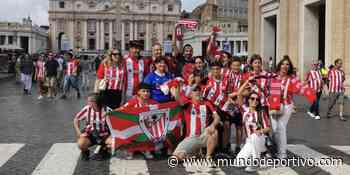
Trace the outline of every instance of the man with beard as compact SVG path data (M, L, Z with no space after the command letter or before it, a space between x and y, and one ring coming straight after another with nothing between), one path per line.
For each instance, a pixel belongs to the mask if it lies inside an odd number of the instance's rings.
M178 77L189 76L192 72L188 71L185 70L187 69L191 69L191 71L193 70L194 59L193 58L193 48L190 44L186 44L183 48L182 50L177 47L176 36L175 32L174 30L173 37L173 42L172 46L174 51L173 54L174 58L175 57L174 61L176 66L175 72L175 76Z

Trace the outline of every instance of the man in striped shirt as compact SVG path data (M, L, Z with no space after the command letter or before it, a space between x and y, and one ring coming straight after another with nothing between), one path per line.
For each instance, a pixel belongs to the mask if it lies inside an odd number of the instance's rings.
M323 81L320 69L319 68L318 62L314 62L312 66L312 70L309 71L306 77L306 81L310 87L316 91L317 98L315 102L311 105L309 110L307 113L313 118L317 120L320 120L319 109L320 104L320 100L322 93Z
M345 87L344 89L345 74L343 70L342 69L342 61L341 59L337 59L336 61L335 59L335 64L334 68L330 69L328 74L329 86L329 100L328 107L327 118L331 118L330 117L331 112L337 101L340 106L339 113L340 111L339 116L341 121L346 121L346 120L343 116L344 99Z
M130 50L128 54L124 57L127 72L126 85L126 97L125 101L127 101L137 94L138 90L137 88L141 82L143 82L144 77L149 73L149 68L148 68L150 60L142 58L140 54L141 49L142 45L139 42L135 41L130 41Z
M213 106L207 101L202 99L201 88L198 86L192 90L191 94L191 98L188 102L184 102L185 105L184 120L186 131L186 136L184 140L178 145L173 154L180 160L182 160L198 153L202 147L206 147L206 158L210 159L212 155L217 144L218 139L218 135L217 128L220 122L220 118Z
M65 54L65 59L66 57L67 61L64 80L64 85L63 94L61 97L61 99L65 99L67 91L69 91L70 87L73 87L77 92L77 98L80 98L80 92L78 82L79 61L78 60L74 58L72 53L69 52Z
M78 146L82 152L82 160L88 160L90 152L89 151L89 147L96 145L104 145L99 155L105 156L107 152L107 147L111 147L112 140L109 133L109 129L108 129L105 116L106 112L102 107L98 101L98 94L91 94L88 98L88 104L78 113L76 115L74 119L74 128L76 132L77 136L77 142ZM85 125L81 127L81 123L84 121Z

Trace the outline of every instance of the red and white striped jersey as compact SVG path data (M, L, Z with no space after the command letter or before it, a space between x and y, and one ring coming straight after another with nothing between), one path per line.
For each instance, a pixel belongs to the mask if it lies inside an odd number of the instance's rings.
M103 79L104 77L107 81L107 89L114 90L121 90L123 91L125 87L126 77L126 69L124 65L122 64L121 64L117 66L109 66L105 64L101 64L97 72L97 75L98 79Z
M214 108L209 102L205 101L202 101L197 104L194 104L190 103L189 105L185 110L184 114L184 118L186 129L186 137L190 137L197 136L197 137L204 133L206 127L210 126L209 125L210 118L212 113L217 112Z
M140 99L136 96L135 96L126 103L121 107L124 108L130 108L128 107L134 108L138 108L143 107L147 105L159 104L154 100L152 99L148 99L146 103L141 103Z
M267 86L268 86L268 77L270 76L268 72L263 71L259 73L250 72L246 74L249 74L244 76L246 78L245 81L249 79L252 76L261 77L257 79L256 80L254 83L250 83L250 86L254 92L258 93L259 97L260 97L261 101L260 101L263 106L268 106L268 99L267 101L268 90ZM264 78L265 77L267 78Z
M314 89L316 92L320 92L322 89L322 84L323 86L322 80L322 76L320 71L318 70L312 70L307 74L307 78L306 79L310 87Z
M258 128L259 123L258 118L258 114L255 110L255 112L245 111L243 114L243 122L247 135L248 136L249 136L255 132ZM261 119L262 123L261 122L262 127L261 129L270 127L269 123L269 119L266 113L264 113L266 112L262 113Z
M68 62L67 63L66 75L71 76L71 75L75 75L76 72L78 68L78 62L74 59Z
M137 93L137 89L139 85L147 74L147 66L148 64L146 60L142 59L138 59L134 58L129 55L126 55L125 58L125 62L127 74L126 79L126 97L131 97Z
M222 80L216 80L212 78L209 78L208 83L204 89L203 92L203 97L214 105L218 107L223 107L227 101L228 100L227 93L227 83L228 85L227 77L223 77Z
M45 76L45 62L40 60L39 59L36 63L36 79L39 80L44 80Z
M335 69L331 69L328 73L329 87L329 92L335 93L344 92L345 90L344 88L345 74L343 70L341 70L334 68Z
M106 136L110 133L107 132L109 131L106 124L106 120L105 116L106 112L102 109L101 111L95 111L92 106L88 105L86 105L80 112L76 114L75 119L77 119L79 121L85 120L86 122L86 124L84 128L84 134L87 136L96 130L98 131L101 137Z
M236 73L232 71L231 70L228 78L228 93L237 92L239 89L242 83L243 77L242 73L240 72Z

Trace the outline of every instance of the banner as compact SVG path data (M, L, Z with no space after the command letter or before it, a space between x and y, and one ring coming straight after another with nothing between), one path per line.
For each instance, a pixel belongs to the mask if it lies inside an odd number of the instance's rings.
M161 104L147 106L139 108L127 108L120 110L112 111L107 118L107 122L111 132L112 137L115 139L115 147L118 148L122 147L130 150L145 151L153 151L157 146L165 144L170 147L174 147L178 143L180 136L180 131L182 111L180 105L176 102L170 102Z

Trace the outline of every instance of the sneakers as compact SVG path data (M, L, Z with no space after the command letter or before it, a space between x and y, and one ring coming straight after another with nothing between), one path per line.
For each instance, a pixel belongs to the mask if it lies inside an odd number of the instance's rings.
M82 151L81 154L81 159L84 161L88 161L89 160L90 152L88 151Z
M340 116L340 120L343 121L348 121L342 116Z
M142 153L146 159L154 159L154 156L148 151L144 151L146 152L142 152Z
M258 168L254 166L249 166L245 168L245 171L249 173L251 173L256 172Z
M311 118L315 118L315 115L309 111L307 113Z
M316 120L320 120L320 116L318 115L316 116L315 117Z
M39 95L37 99L39 100L43 99L43 96L41 95Z

